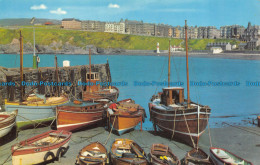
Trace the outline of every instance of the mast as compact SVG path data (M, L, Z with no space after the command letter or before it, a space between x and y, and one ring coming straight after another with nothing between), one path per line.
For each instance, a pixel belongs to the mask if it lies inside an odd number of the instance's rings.
M171 54L170 49L170 39L169 41L169 51L168 64L168 87L170 87L170 67L171 69L170 62L170 58Z
M22 84L23 80L23 39L22 34L20 29L20 93L21 99L20 97L20 102L22 102L24 98L24 94L23 94L24 92Z
M55 75L56 73L56 79L57 87L56 96L60 97L60 93L58 83L59 80L58 75L58 66L57 61L57 57L55 54L55 60L56 70Z
M91 50L89 47L89 92L93 92L91 90L90 81L91 83Z
M185 35L186 49L186 67L187 81L187 100L188 108L190 108L190 98L189 83L189 76L188 61L188 45L187 30L187 20L185 20Z

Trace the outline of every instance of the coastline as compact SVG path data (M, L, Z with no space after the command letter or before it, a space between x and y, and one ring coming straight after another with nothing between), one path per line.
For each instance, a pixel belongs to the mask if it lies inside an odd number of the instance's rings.
M257 164L260 160L259 154L260 150L260 140L259 135L260 128L256 127L242 127L238 128L232 127L224 127L220 128L214 128L210 129L210 134L213 146L213 147L217 147L224 148L241 157L252 162L252 163ZM137 130L118 136L112 133L110 137L106 146L108 153L110 150L110 148L113 142L116 138L128 138L136 141L145 151L147 155L150 151L150 148L153 143L158 143L167 144L174 152L179 159L183 159L186 154L191 148L191 147L181 143L171 140L160 133L156 133L153 131L141 131ZM73 133L72 138L70 142L70 148L63 158L61 158L60 161L55 161L49 164L57 165L64 164L74 164L76 159L77 155L82 148L92 142L98 141L104 144L110 133L102 127L92 127L88 129ZM7 165L11 164L11 157L9 157L11 153L10 149L12 145L28 138L47 131L49 130L49 127L43 127L45 128L40 128L21 131L18 135L18 139L14 139L14 138L7 143L1 146L0 151L0 162L8 161L4 165ZM209 153L210 143L208 129L207 129L200 139L199 145L205 152Z
M223 53L215 54L202 51L202 52L197 51L193 52L194 51L189 51L189 57L202 58L211 58L226 59L230 59L249 60L260 60L260 54L256 53L233 53L235 52L227 53ZM168 52L156 53L154 51L150 50L124 50L126 51L118 52L98 53L93 53L93 55L101 55L99 56L106 55L115 55L134 56L168 56ZM36 53L39 55L45 55L43 54L50 55L89 55L87 54L65 53L58 52L56 52L58 53ZM171 56L181 57L185 57L187 53L183 52L171 52ZM24 55L31 55L34 53L30 52L25 52ZM7 55L10 53L4 53L2 52L3 55ZM13 53L15 54L9 54L11 55L15 55L19 53Z

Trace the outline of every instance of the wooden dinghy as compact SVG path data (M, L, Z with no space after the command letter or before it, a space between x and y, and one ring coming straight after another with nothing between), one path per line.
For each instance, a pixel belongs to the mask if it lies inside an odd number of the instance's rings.
M156 165L181 165L181 163L177 156L174 155L172 151L168 146L161 144L153 144L150 151L151 159L151 164Z
M184 164L187 165L214 165L214 164L212 160L204 151L199 148L197 149L195 148L193 149L187 153L184 159Z
M148 160L144 151L139 145L132 140L126 139L116 139L112 145L111 149L110 154L111 163L114 165L148 165Z
M106 109L108 108L103 105L105 104L97 103L91 103L83 102L82 104L78 104L70 103L65 106L61 106L57 107L56 118L56 125L58 130L75 131L83 128L90 125L99 123L100 122L106 117Z
M226 150L221 148L217 148L211 147L210 150L210 155L213 161L216 165L253 165L252 163Z
M102 165L106 164L108 160L107 155L107 150L104 145L103 145L99 142L94 142L86 146L80 151L78 156L77 159L76 164L83 165Z
M145 109L138 104L134 104L136 103L131 99L126 99L115 103L111 104L108 109L108 111L109 127L112 126L115 131L120 135L130 130L135 128L140 122L142 127L142 121L143 123L146 116L145 111Z
M16 122L16 117L18 113L18 110L13 111L12 113L8 113L4 112L0 113L0 138L8 134L12 129L15 126Z
M15 165L22 165L33 164L46 163L55 159L55 158L58 159L66 153L69 147L69 142L71 138L71 132L63 131L58 131L52 130L36 136L16 144L12 146L12 164Z

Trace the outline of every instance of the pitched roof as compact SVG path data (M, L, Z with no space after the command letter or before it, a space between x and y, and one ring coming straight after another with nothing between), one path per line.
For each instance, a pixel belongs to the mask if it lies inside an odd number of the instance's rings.
M72 20L76 21L81 22L79 19L71 18L64 18L66 19L62 19L62 21L74 21Z

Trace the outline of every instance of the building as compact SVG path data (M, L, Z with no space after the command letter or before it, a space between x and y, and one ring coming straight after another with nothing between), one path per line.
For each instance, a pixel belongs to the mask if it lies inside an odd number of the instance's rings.
M232 45L228 42L229 43L223 42L217 42L215 43L208 43L206 47L207 50L211 50L211 48L213 48L214 46L214 48L218 47L222 49L223 50L227 50L228 51L232 50Z
M62 27L65 29L73 29L80 30L82 27L81 23L82 23L80 20L72 18L65 18L67 19L63 19L62 22Z
M143 21L130 20L126 19L125 22L125 31L127 34L142 35L147 34L144 31L144 26Z
M247 47L247 43L241 43L238 45L238 49L241 50L245 50Z
M149 36L154 36L155 34L155 24L149 23L143 23L143 31L144 33L142 34Z
M118 22L120 23L114 22L107 22L109 23L105 23L105 32L118 33L120 33L124 34L125 32L125 23L123 22Z
M220 47L211 47L210 50L211 50L213 54L217 54L223 52L223 49Z
M248 42L254 39L258 39L258 38L260 35L260 26L256 25L252 26L250 22L249 21L248 26L245 30L243 36L242 34L241 40Z
M234 38L238 39L241 38L244 33L245 29L245 27L238 25L233 25L229 26L224 26L220 27L220 37L223 38Z
M251 41L247 42L247 44L246 48L250 50L257 50L255 49L260 50L260 38L256 38L258 39L252 39Z
M85 20L87 21L82 21L82 30L90 31L95 32L104 32L105 30L105 24L107 23L99 21Z
M53 25L53 23L51 22L45 22L44 25L50 26L48 25Z

